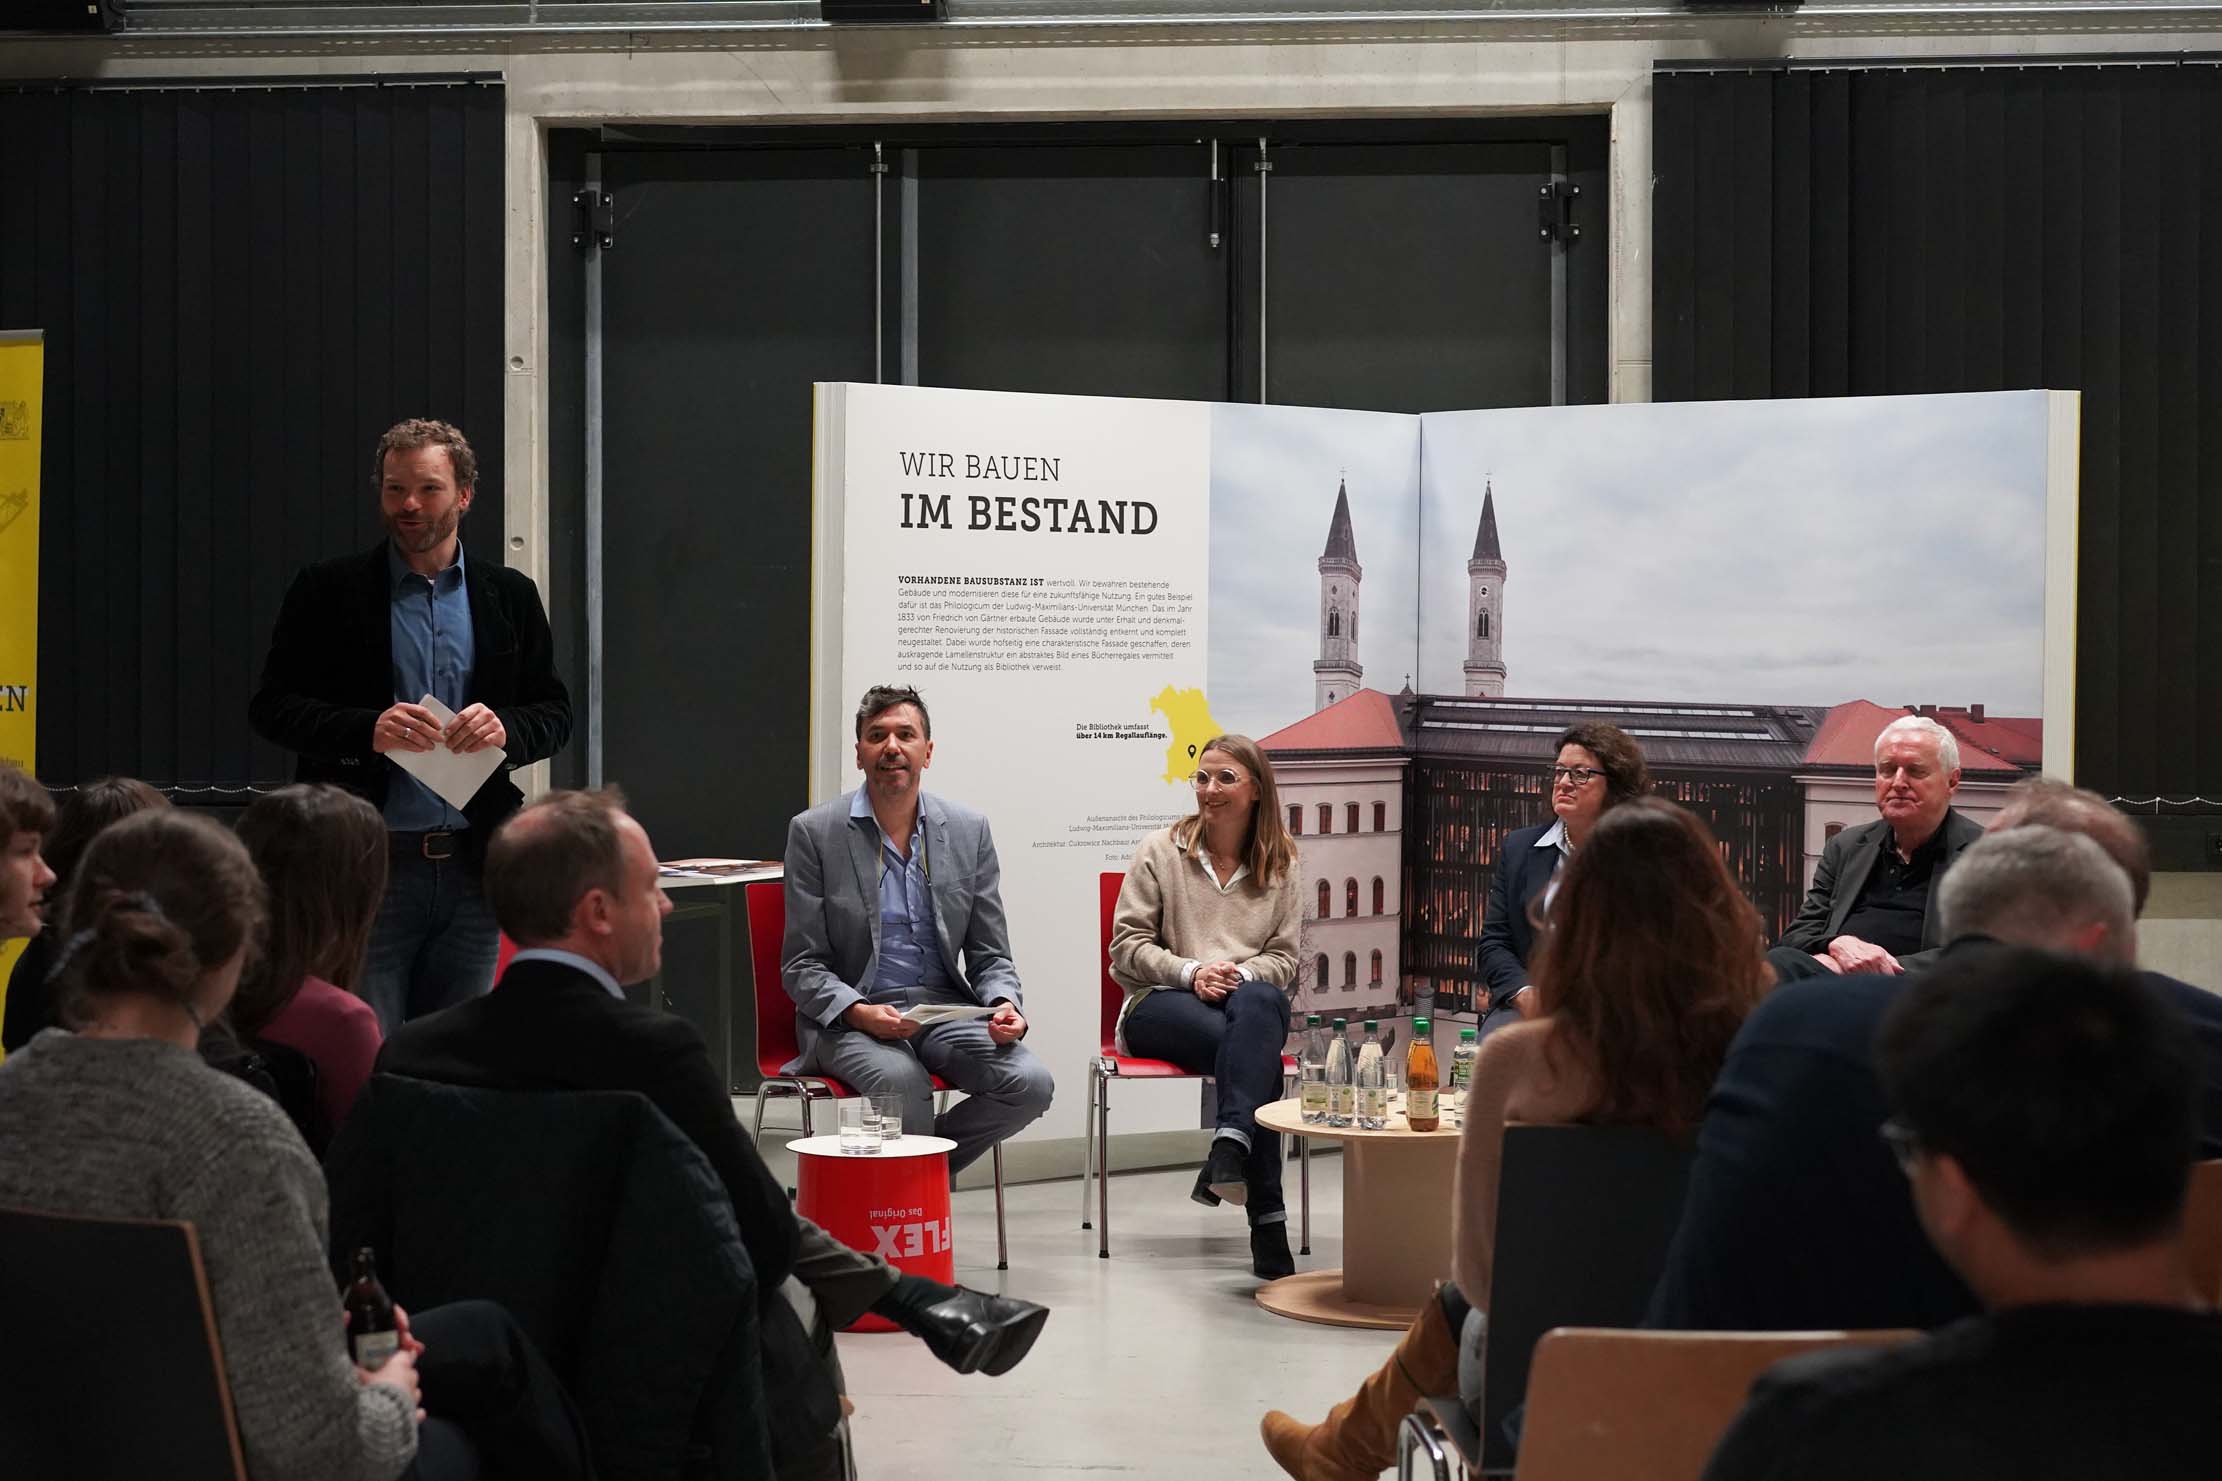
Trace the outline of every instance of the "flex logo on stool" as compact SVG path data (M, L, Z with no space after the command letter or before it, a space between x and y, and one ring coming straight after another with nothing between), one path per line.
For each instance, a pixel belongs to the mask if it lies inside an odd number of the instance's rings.
M867 1213L875 1242L874 1255L890 1259L943 1253L951 1249L951 1217L945 1216L937 1220L924 1219L924 1207L872 1209Z

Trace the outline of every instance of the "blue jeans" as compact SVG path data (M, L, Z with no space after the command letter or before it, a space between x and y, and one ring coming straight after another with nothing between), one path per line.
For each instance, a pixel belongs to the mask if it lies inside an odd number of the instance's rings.
M1210 1005L1183 988L1150 992L1127 1013L1124 1030L1127 1046L1137 1056L1165 1059L1191 1072L1216 1077L1218 1128L1243 1131L1251 1148L1244 1164L1248 1216L1254 1225L1268 1215L1285 1216L1279 1135L1255 1124L1255 1109L1280 1097L1283 1081L1282 1056L1291 1020L1286 996L1280 987L1256 980L1243 982L1222 1002Z
M822 1031L812 1051L811 1066L866 1095L893 1092L904 1095L904 1132L944 1136L958 1143L947 1162L952 1175L1043 1114L1051 1103L1054 1087L1050 1073L1022 1044L994 1045L982 1019L928 1026L906 1042L881 1041L862 1031L843 1028ZM965 1099L937 1119L934 1113L931 1077L936 1074L965 1094Z
M389 881L373 929L359 994L376 1012L382 1033L389 1036L405 1022L485 993L491 988L499 947L499 932L480 887L476 866L459 855L435 861L398 846L391 852Z

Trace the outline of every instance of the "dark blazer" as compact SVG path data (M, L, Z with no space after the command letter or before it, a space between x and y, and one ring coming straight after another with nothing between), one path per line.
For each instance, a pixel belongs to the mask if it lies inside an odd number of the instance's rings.
M1554 824L1547 823L1514 831L1506 837L1495 862L1479 944L1481 973L1487 984L1490 1006L1499 1007L1529 979L1527 963L1537 932L1529 917L1531 903L1541 896L1560 861L1559 849L1541 849L1535 845Z
M1891 824L1880 818L1871 823L1844 829L1827 842L1812 885L1798 913L1784 933L1778 945L1816 954L1841 932L1842 924L1853 910L1881 852L1891 838ZM1980 825L1950 809L1942 822L1943 844L1930 884L1932 907L1937 884L1960 853L1984 834ZM1925 912L1921 952L1900 957L1901 965L1916 966L1942 944L1941 921L1933 908Z
M395 768L371 746L376 717L394 703L388 544L382 541L369 552L311 565L299 573L286 593L248 719L259 736L297 753L296 781L339 784L382 807ZM522 797L505 772L550 757L567 741L573 720L568 690L554 671L551 632L536 588L528 576L473 557L465 562L465 587L472 615L475 656L467 700L494 709L507 732L506 760L462 810L478 845L521 804Z
M632 1090L642 1094L705 1155L726 1191L757 1278L765 1377L775 1453L782 1457L824 1440L838 1422L837 1401L823 1363L778 1287L795 1265L799 1233L792 1206L742 1128L698 1030L677 1016L613 997L593 977L559 962L514 962L489 994L409 1022L387 1039L376 1062L377 1073L491 1089L554 1091Z
M636 1092L530 1093L481 1090L381 1074L370 1079L328 1160L333 1269L344 1281L354 1249L375 1249L381 1280L399 1303L417 1311L459 1299L493 1299L514 1317L574 1398L601 1481L768 1481L773 1474L758 1312L763 1301L723 1191L700 1152Z
M1975 1297L1937 1255L1919 1228L1906 1182L1877 1131L1890 1112L1873 1061L1873 1044L1886 1012L1914 975L1836 974L1782 985L1761 1002L1735 1038L1709 1097L1681 1222L1646 1319L1647 1327L1696 1330L1812 1330L1940 1326L1979 1311ZM2222 1152L2222 999L2149 971L2142 977L2158 996L2202 1017L2194 1025L2202 1050L2202 1156ZM1965 936L1936 954L1941 963L1995 948L1984 938Z
M728 1091L714 1071L703 1039L693 1025L675 1015L612 997L595 979L559 962L530 961L513 964L489 994L406 1023L384 1042L373 1072L490 1089L555 1091L630 1090L642 1093L705 1154L727 1191L759 1282L773 1290L793 1269L799 1236L792 1206L735 1117Z

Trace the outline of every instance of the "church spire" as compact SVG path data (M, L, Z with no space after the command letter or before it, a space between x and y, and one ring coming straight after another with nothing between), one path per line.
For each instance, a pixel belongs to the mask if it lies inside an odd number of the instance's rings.
M1315 711L1347 699L1362 683L1358 631L1362 569L1357 557L1345 479L1339 485L1325 548L1318 561L1320 646L1313 668L1315 679Z
M1485 498L1471 560L1502 561L1502 555L1493 501L1493 480L1485 484Z
M1493 501L1493 480L1485 482L1485 496L1473 551L1466 567L1469 578L1469 600L1467 618L1468 654L1462 666L1467 695L1499 697L1505 693L1507 676L1503 648L1504 600L1508 568L1502 553Z
M1321 559L1326 560L1340 560L1356 562L1354 533L1348 505L1346 480L1338 482L1338 493L1332 516L1326 544Z

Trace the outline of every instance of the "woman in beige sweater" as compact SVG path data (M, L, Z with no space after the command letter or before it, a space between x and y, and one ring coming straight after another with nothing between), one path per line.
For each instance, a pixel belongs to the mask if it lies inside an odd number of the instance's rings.
M1396 1462L1396 1427L1421 1396L1459 1391L1471 1405L1478 1400L1479 1350L1485 1336L1503 1132L1506 1122L1638 1125L1692 1134L1731 1040L1773 980L1761 954L1761 926L1702 822L1672 802L1646 797L1610 809L1560 873L1532 970L1535 1011L1483 1042L1464 1113L1452 1214L1454 1280L1425 1305L1389 1361L1317 1426L1272 1410L1261 1423L1265 1444L1282 1469L1304 1481L1354 1481L1375 1476Z
M1189 1072L1217 1077L1218 1127L1192 1196L1209 1206L1225 1202L1248 1207L1254 1272L1267 1280L1295 1272L1286 1237L1279 1136L1255 1125L1254 1110L1279 1096L1289 1015L1286 989L1294 978L1301 909L1297 848L1283 822L1271 765L1252 739L1225 734L1206 743L1193 776L1198 811L1143 841L1121 887L1109 950L1111 975L1128 992L1119 1023L1119 1045L1127 1053L1170 1061Z

